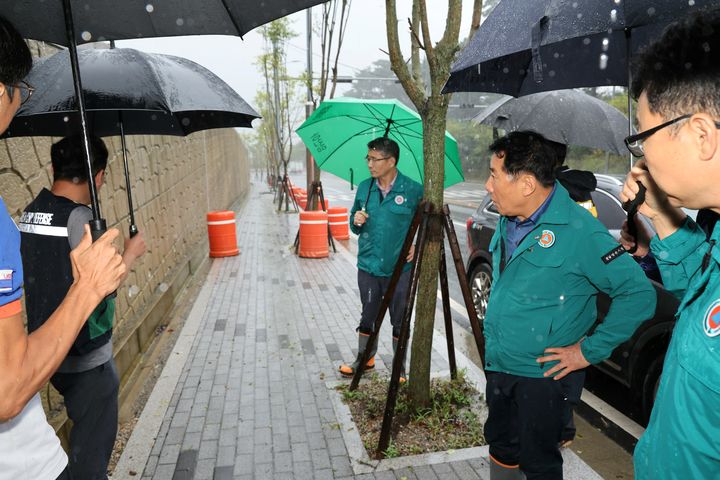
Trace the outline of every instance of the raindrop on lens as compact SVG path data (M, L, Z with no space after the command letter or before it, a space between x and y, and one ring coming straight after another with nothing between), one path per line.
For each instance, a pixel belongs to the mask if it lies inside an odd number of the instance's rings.
M607 68L608 60L608 55L607 55L603 53L603 54L600 55L599 63L599 67L601 70L605 70Z
M83 31L81 34L81 38L85 41L89 41L93 38L92 37L91 33L87 31Z
M510 73L509 72L509 68L508 67L504 67L503 69L503 73L506 74Z
M185 126L189 126L191 122L189 118L186 117L181 120L182 125Z
M151 4L147 4L145 8L148 13L152 13L154 10L154 6Z
M647 9L647 14L652 17L656 12L656 9L653 7L651 7Z
M69 118L68 116L64 116L63 118L63 122L67 123L68 121L69 123Z
M583 44L587 46L588 45L592 42L591 41L589 37L588 39L587 37L583 39Z
M550 77L554 77L556 74L557 73L553 70L550 70L548 74Z
M158 285L158 290L163 293L165 293L169 288L168 284L167 284L163 282Z
M138 294L140 290L138 286L137 285L133 285L129 287L128 292L128 297L132 297Z
M693 0L689 0L688 3L689 6L693 6L695 5L695 1Z
M176 21L176 25L179 26L183 26L184 24L184 20L182 18L178 18Z
M557 52L556 51L553 55L554 58L556 59L560 57L560 54Z

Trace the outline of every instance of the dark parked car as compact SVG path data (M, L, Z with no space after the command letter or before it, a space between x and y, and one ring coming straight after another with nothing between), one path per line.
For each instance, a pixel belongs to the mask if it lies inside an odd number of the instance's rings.
M647 421L656 394L665 354L675 322L675 314L679 301L658 283L653 281L658 294L658 304L655 316L642 324L631 338L616 349L609 358L597 366L599 370L630 388L639 403L643 417ZM488 194L475 213L467 220L467 236L469 255L467 270L474 302L481 322L484 318L492 280L491 254L487 251L490 240L494 233L499 214ZM618 178L597 174L597 188L592 197L597 209L599 219L617 239L626 215L618 198L623 184ZM609 307L609 298L601 294L598 299L598 324L602 321ZM653 229L647 221L646 226Z

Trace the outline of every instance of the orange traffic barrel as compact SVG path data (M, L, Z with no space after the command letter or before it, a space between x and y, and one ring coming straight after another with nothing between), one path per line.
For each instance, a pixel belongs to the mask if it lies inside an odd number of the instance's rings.
M210 249L210 257L221 257L234 256L239 254L239 250L237 246L235 213L232 211L214 211L207 213L208 234Z
M300 208L305 209L307 204L307 196L301 194L296 197L296 201L300 207Z
M338 240L347 240L350 238L349 231L349 226L348 209L344 207L332 207L327 209L328 216L328 220L332 237Z
M327 230L328 218L327 212L321 211L301 211L299 214L299 256L307 258L317 258L328 257L329 253L328 246L328 234Z
M292 192L293 196L297 198L298 194L302 193L303 189L300 187L292 187Z

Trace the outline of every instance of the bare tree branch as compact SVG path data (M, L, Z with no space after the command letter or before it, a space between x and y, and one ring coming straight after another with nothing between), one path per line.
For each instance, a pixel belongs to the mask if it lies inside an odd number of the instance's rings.
M413 79L403 58L399 43L397 14L396 5L396 0L386 0L386 27L388 39L388 46L392 68L410 99L418 110L423 109L426 100L424 90Z
M333 74L331 91L330 94L330 98L334 98L334 96L337 84L337 68L341 49L347 29L347 27L351 5L351 0L343 0L341 11L340 25L338 35L338 41L334 63L332 70Z

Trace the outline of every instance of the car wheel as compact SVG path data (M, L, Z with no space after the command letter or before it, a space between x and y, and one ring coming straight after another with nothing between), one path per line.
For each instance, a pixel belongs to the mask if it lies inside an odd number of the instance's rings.
M646 423L649 421L652 409L657 393L660 381L664 360L664 354L652 360L643 379L642 386L642 413Z
M483 321L486 313L492 280L492 271L490 266L486 263L480 263L475 266L470 275L470 284L473 302L479 321Z

